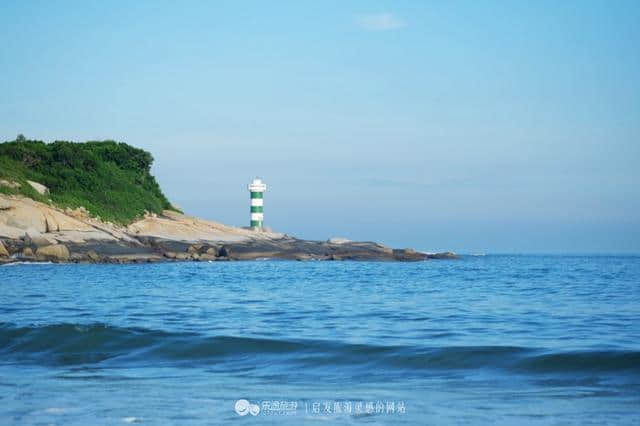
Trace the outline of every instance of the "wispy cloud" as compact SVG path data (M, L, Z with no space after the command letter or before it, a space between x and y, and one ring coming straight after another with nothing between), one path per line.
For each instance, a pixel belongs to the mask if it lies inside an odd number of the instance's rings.
M356 19L357 24L365 29L373 31L384 31L402 28L407 26L406 22L389 13L381 13L377 14L370 14L358 16Z

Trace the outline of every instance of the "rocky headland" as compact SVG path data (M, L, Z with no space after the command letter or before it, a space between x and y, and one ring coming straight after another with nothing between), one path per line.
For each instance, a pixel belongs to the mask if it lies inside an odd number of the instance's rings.
M84 208L62 209L21 196L0 194L0 263L23 261L42 261L88 263L137 263L183 261L213 261L269 259L298 260L366 260L413 261L456 258L453 253L426 254L410 249L393 249L374 242L357 242L336 238L325 241L311 241L295 238L282 233L248 230L188 216L174 211L165 210L162 214L148 213L141 219L125 227L91 217Z
M425 254L411 249L393 249L374 242L356 242L340 238L332 238L326 241L308 241L275 232L234 227L185 215L169 201L150 172L153 158L150 153L123 143L111 141L91 141L84 143L58 141L48 144L41 141L29 140L20 135L16 140L0 144L0 263L27 261L122 263L275 259L298 260L366 260L413 261L456 258L454 253Z

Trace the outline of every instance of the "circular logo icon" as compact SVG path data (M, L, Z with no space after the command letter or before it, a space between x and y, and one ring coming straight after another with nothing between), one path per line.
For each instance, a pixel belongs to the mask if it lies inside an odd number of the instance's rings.
M235 410L238 415L243 416L247 415L249 413L250 405L251 405L249 401L245 399L240 399L236 401L235 406Z
M260 410L260 409L259 405L255 404L250 404L250 408L249 409L250 412L253 416L257 416L259 414Z

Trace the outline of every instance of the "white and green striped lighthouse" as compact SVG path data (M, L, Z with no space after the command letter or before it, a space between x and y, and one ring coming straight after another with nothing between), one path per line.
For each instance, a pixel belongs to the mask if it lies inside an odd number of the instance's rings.
M248 185L248 189L250 192L250 227L254 229L261 229L263 226L263 194L267 187L260 178L256 178Z

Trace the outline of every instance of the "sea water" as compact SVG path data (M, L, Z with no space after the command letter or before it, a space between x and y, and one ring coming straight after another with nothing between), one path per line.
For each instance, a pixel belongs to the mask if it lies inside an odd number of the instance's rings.
M238 422L249 424L637 424L640 420L640 256L464 256L461 260L408 263L362 262L288 262L278 261L104 265L26 264L0 267L0 424L212 424Z

